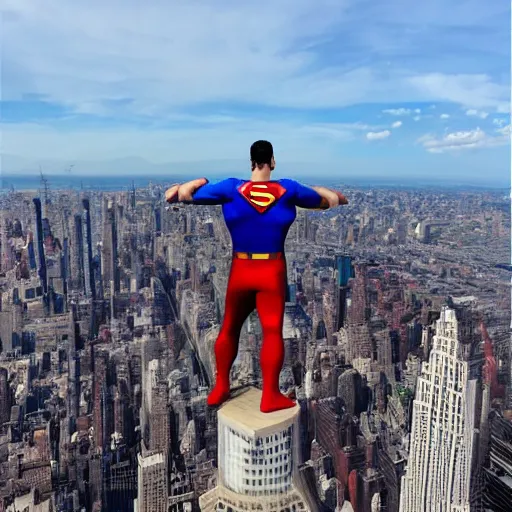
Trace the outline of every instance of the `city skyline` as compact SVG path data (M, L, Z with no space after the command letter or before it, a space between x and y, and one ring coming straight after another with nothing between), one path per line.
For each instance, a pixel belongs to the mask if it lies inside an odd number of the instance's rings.
M512 499L512 407L510 325L510 5L472 0L433 0L423 5L402 0L271 0L170 2L29 0L6 0L2 10L0 221L0 510L54 510L60 512L187 512L257 508L274 512L484 512L504 512ZM295 408L268 417L257 410L262 386L261 349L266 337L256 310L244 322L230 379L233 394L219 412L206 406L218 365L214 345L222 326L233 245L219 207L165 204L165 186L202 175L214 181L230 176L250 178L249 146L259 138L273 142L277 166L270 179L293 178L305 184L339 184L350 204L327 212L299 210L286 242L287 295L283 318L284 362L277 387L298 402Z
M214 348L223 320L232 253L230 235L219 206L165 205L163 184L113 191L94 189L57 190L44 184L37 190L7 190L0 197L0 508L9 512L26 509L65 512L184 512L259 508L271 512L409 512L430 511L441 499L447 510L506 512L504 496L511 496L512 438L510 350L510 276L500 263L510 258L510 216L508 199L500 192L347 188L348 206L324 212L299 209L286 241L287 295L283 319L284 363L279 380L280 391L296 399L298 406L266 415L258 409L262 393L261 351L266 335L255 310L241 328L238 354L231 372L232 397L217 411L206 404L218 368Z
M345 3L332 0L266 3L200 3L172 6L159 2L143 9L132 2L111 1L107 5L78 2L68 5L56 0L42 4L9 1L3 13L3 61L2 92L3 172L7 174L36 169L42 161L47 172L58 172L73 164L76 173L137 172L137 162L147 162L139 172L148 172L164 165L188 165L191 173L218 166L227 172L243 172L247 167L248 147L255 139L266 138L275 144L279 171L305 176L313 166L328 175L389 175L393 178L449 175L454 180L480 179L502 183L509 180L510 6L504 5L483 6L480 2L430 2L428 6L406 4L403 0Z

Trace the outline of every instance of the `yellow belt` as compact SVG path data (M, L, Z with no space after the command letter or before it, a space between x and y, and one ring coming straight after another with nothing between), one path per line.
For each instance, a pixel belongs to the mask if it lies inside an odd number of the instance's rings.
M271 253L254 253L238 252L234 252L234 258L240 259L263 260L269 260L282 259L283 257L283 252Z

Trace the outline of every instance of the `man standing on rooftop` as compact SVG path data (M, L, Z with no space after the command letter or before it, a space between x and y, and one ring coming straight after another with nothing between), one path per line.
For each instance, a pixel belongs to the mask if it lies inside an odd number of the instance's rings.
M296 217L296 207L322 210L347 204L347 199L340 193L324 187L306 187L291 179L271 180L271 174L276 166L272 144L261 139L251 146L250 155L252 169L250 181L232 177L211 185L206 178L201 178L179 185L175 185L166 191L166 200L170 203L179 202L204 205L222 205L224 218L232 239L233 257L230 275L228 282L223 323L215 345L216 364L217 368L216 383L208 398L208 406L218 406L230 397L230 371L238 352L239 335L244 322L254 309L258 311L263 333L263 341L260 359L262 374L262 397L260 409L264 413L293 407L295 402L280 392L279 379L284 359L283 323L286 292L286 262L284 252L285 240L289 229Z

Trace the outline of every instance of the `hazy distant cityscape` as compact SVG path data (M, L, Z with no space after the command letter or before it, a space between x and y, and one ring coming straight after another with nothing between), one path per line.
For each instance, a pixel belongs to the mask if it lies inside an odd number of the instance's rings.
M277 413L264 424L241 411L251 408L261 381L258 357L262 339L256 312L244 325L232 378L236 396L217 412L205 404L215 373L214 344L223 315L223 304L231 258L231 241L218 206L167 206L163 195L166 187L180 178L169 176L164 182L121 184L119 175L108 185L67 176L39 176L24 184L3 179L0 202L0 512L101 511L173 512L220 511L507 512L512 501L511 275L509 190L377 188L337 185L349 199L349 206L324 212L299 211L287 239L288 291L284 328L286 352L280 387L297 398L301 413Z

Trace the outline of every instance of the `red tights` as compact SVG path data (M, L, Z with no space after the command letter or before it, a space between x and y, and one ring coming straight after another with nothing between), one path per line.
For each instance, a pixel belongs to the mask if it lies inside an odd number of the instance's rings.
M256 308L259 316L263 334L263 342L260 357L262 373L262 399L260 407L261 412L270 412L295 406L295 402L281 393L279 389L279 378L284 359L284 344L282 334L286 292L286 264L284 259L268 260L246 260L234 258L227 289L223 324L215 345L215 352L217 371L216 385L208 397L208 406L218 406L230 396L230 371L238 352L239 338L242 326L251 312Z

